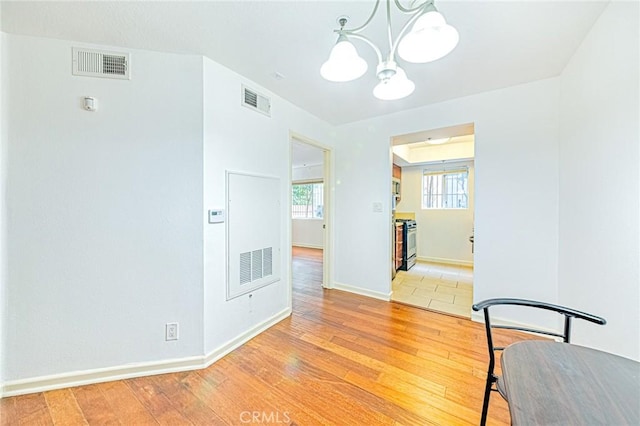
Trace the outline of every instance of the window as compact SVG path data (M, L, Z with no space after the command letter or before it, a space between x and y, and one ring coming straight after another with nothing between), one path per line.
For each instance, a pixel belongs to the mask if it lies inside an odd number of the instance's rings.
M462 169L458 168L454 170L435 170L425 169L423 173L423 190L422 209L464 209L468 208L468 168Z
M292 185L292 218L323 218L323 182L313 182L311 183L300 183Z

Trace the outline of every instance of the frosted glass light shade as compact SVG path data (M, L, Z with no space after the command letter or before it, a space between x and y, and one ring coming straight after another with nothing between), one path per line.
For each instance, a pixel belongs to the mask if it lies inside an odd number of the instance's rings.
M381 80L374 88L373 93L375 97L381 100L395 100L403 98L411 94L415 89L415 84L407 78L406 73L399 67L397 67L395 75L390 78Z
M352 43L346 37L341 36L336 44L332 49L328 60L322 66L320 70L321 76L327 80L335 82L344 82L354 80L362 76L366 71L368 67L367 63L358 54Z
M458 43L459 39L459 34L455 28L447 24L443 16L438 11L430 11L420 17L415 23L410 33L403 37L398 46L398 53L401 58L409 62L416 63L424 63L433 61L442 58L452 51Z

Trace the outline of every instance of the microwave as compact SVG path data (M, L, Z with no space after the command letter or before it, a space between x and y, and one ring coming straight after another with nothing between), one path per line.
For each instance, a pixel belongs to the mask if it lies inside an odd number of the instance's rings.
M394 178L392 180L392 194L396 196L396 197L400 197L401 193L401 183L400 179Z

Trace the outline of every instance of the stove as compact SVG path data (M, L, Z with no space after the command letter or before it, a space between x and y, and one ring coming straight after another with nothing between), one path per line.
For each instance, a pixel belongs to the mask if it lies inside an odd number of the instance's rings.
M403 223L403 235L402 258L402 263L398 269L407 271L408 270L415 265L417 257L417 246L416 242L417 232L417 224L415 220L411 219L396 219L396 222Z

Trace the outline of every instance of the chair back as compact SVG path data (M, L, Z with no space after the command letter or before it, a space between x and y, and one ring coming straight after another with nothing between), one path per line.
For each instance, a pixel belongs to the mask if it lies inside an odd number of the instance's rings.
M606 324L606 320L600 317L573 309L544 302L523 299L505 298L495 298L493 299L488 299L473 305L472 308L475 311L483 310L488 348L489 350L489 362L481 420L480 424L485 426L489 402L489 396L492 390L496 390L500 390L500 384L497 377L494 373L495 361L495 351L502 351L504 347L495 347L492 333L492 329L504 329L528 332L560 338L566 343L570 343L571 335L572 319L576 318L602 325ZM521 326L495 325L491 322L489 307L501 305L521 306L552 311L564 316L564 325L562 333L554 332L540 328L536 328ZM497 383L497 389L492 388L493 383Z

